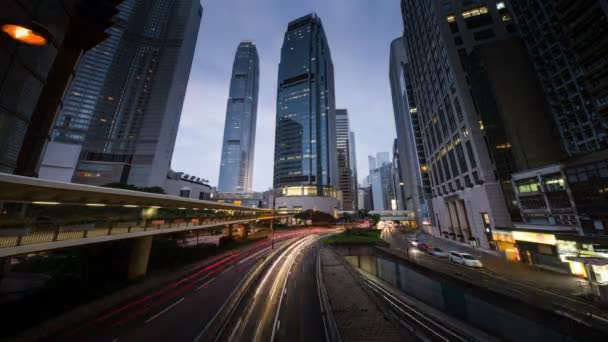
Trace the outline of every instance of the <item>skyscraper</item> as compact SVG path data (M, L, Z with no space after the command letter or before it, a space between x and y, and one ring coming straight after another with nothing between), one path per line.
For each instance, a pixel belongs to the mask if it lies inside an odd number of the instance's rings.
M90 122L73 178L74 182L98 185L117 182L139 186L163 186L166 180L174 146L203 9L198 0L157 0L149 1L137 0L126 10L131 11L114 56L104 56L100 58L110 58L112 62L100 64L104 69L98 72L93 67L85 77L96 75L104 78L99 98L83 107L92 109Z
M511 173L517 170L537 167L554 162L561 155L555 147L552 123L546 110L547 106L533 69L504 2L485 0L474 1L448 0L442 2L401 0L404 25L404 36L410 73L419 117L425 153L432 182L432 205L435 216L436 235L440 232L444 237L476 244L484 248L494 248L492 231L498 227L511 227L511 216L516 214L513 205L514 195L510 186Z
M281 197L276 199L285 202L285 206L304 210L317 206L319 210L333 211L336 204L336 188L338 184L338 172L336 152L336 121L333 64L328 43L320 18L313 13L290 22L283 41L278 76L277 106L274 173L274 189L281 189Z
M342 210L354 210L355 206L355 196L353 184L353 178L351 165L350 138L349 121L347 109L336 109L336 139L339 180L339 188L342 193Z
M234 193L245 192L251 192L253 170L258 100L259 68L259 60L256 45L252 42L245 41L240 43L237 49L233 66L226 116L219 179L218 191Z
M555 0L513 0L506 2L513 11L515 21L532 59L550 106L550 110L559 130L562 144L569 155L580 155L608 148L608 62L605 57L608 53L608 5L603 0L577 1Z
M68 182L72 179L91 120L98 105L104 102L113 101L103 94L104 83L111 70L113 61L119 54L119 44L125 33L129 19L134 12L137 0L126 0L118 7L118 11L113 20L115 24L108 31L109 37L103 42L84 54L80 60L75 72L75 76L71 82L63 98L63 104L54 123L51 133L51 140L47 145L38 177Z
M353 194L354 194L353 199L354 203L353 204L353 210L357 210L359 207L358 185L357 161L356 154L356 150L355 135L353 131L349 131L349 156L352 180Z
M89 50L107 38L106 30L112 25L110 19L115 13L115 6L121 1L117 0L48 0L43 2L25 4L21 1L13 0L3 0L1 8L2 24L6 26L7 31L0 32L0 172L15 173L28 176L36 176L45 145L54 119L61 104L61 98L71 78L75 66L82 53ZM17 34L9 35L8 25L20 25L39 33L47 31L41 45L33 45L18 38Z
M399 37L392 41L390 49L389 77L390 81L397 138L397 148L399 155L399 164L403 185L401 186L403 199L402 207L414 212L418 226L429 219L429 207L431 195L431 189L430 178L422 141L421 125L413 92L413 88L403 38Z

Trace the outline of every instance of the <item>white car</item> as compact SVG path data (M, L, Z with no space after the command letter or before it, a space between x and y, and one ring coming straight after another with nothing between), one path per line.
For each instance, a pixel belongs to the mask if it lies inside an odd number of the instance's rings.
M473 256L473 255L466 253L451 251L449 254L449 261L452 262L466 266L478 268L484 267L480 260Z
M444 258L448 256L446 252L440 248L436 247L434 247L429 250L429 252L430 254L435 256Z
M410 244L415 247L417 247L419 243L420 242L416 239L412 239L414 240L411 240Z

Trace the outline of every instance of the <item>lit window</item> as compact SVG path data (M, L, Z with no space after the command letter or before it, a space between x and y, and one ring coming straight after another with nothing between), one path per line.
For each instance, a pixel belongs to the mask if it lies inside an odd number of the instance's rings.
M417 109L415 106L414 108L410 108L410 113L417 113Z
M500 144L495 147L498 149L507 149L511 148L511 144L507 142L507 143Z
M496 3L496 7L498 10L505 9L506 7L504 2L502 1Z
M455 16L452 14L451 14L447 16L446 19L448 23L451 23L455 21Z
M480 6L482 7L473 8L469 10L462 12L463 19L464 18L466 18L473 17L488 13L488 8L484 6Z
M481 130L484 130L484 125L482 121L480 119L479 121L479 125Z

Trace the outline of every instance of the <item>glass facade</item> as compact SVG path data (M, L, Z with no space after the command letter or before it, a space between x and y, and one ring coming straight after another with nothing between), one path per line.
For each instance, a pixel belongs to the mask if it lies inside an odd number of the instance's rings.
M224 132L219 179L218 192L250 192L252 187L252 181L254 154L257 113L259 75L259 59L255 44L251 42L243 42L238 46L233 66Z
M352 164L350 148L349 124L348 111L345 109L336 109L336 139L339 181L339 187L342 193L342 210L352 210L356 208L354 200L355 196L353 185L353 177L351 165Z
M336 129L333 65L328 44L320 18L314 13L290 22L282 46L278 77L277 110L275 145L274 188L308 185L316 187L315 194L332 193L323 189L327 187L337 186Z
M69 105L77 110L74 114L67 106L61 118L57 121L55 139L70 139L75 142L82 138L82 129L90 119L77 166L73 178L74 182L98 185L114 182L143 186L163 186L166 180L172 155L202 13L199 0L160 0L148 1L136 0L124 2L123 8L131 13L119 32L108 44L118 44L111 47L115 54L101 53L91 57L101 60L88 67L86 58L82 64L83 78L94 80L95 84L90 90L76 88L85 81L75 83L70 95L72 99L78 98L78 105ZM82 94L76 97L73 91Z

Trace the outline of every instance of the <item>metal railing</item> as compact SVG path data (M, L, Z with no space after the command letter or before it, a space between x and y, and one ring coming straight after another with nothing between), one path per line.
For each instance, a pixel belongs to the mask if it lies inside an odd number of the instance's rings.
M51 224L45 223L43 228L38 228L34 225L26 225L7 228L0 228L0 249L4 248L35 244L87 238L143 232L148 231L161 230L165 233L171 233L172 230L176 231L180 231L184 228L206 226L209 228L226 224L244 222L267 219L271 217L241 216L231 216L220 218L174 218L168 219L158 218L146 220L137 220L120 222L102 221L97 223L75 224Z

